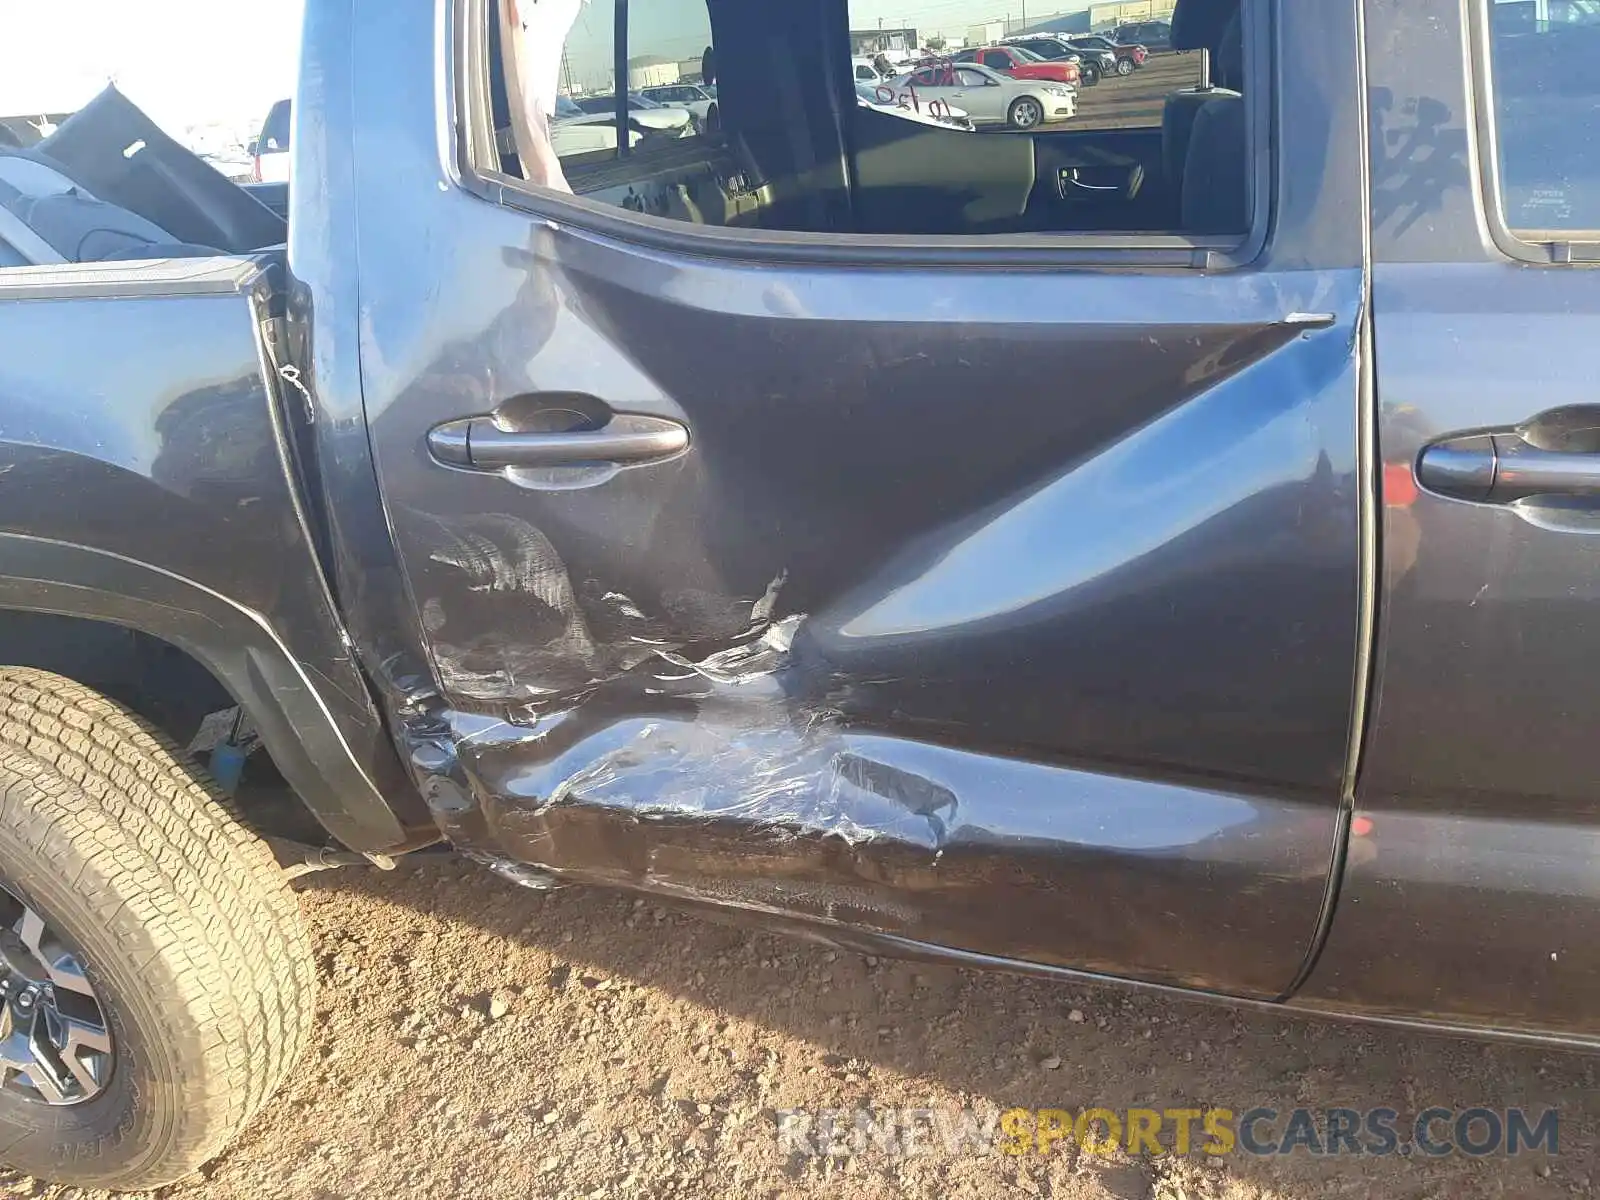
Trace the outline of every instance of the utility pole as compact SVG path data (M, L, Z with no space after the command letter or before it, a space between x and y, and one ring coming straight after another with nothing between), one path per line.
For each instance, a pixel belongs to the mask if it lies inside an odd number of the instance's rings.
M1027 25L1026 0L1021 0L1021 26L1016 32L1021 33L1025 33L1027 29Z

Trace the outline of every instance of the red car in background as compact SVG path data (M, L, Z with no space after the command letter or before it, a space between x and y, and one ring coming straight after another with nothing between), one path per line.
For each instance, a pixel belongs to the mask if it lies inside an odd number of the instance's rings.
M1108 51L1115 55L1117 62L1116 71L1119 76L1125 77L1144 65L1148 57L1149 51L1145 45L1120 43L1101 35L1085 35L1069 39L1074 48Z
M1007 45L968 49L955 56L955 62L975 62L1013 78L1079 85L1082 79L1078 63L1069 61L1049 61L1019 46Z

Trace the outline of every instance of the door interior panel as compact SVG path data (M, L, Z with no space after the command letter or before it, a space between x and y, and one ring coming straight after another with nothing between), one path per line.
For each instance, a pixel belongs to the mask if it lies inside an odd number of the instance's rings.
M1030 226L1035 229L1118 230L1179 228L1178 205L1163 168L1161 130L1137 128L1116 130L1056 131L1034 136L1038 180L1030 202Z
M851 117L853 179L856 221L862 231L945 233L1009 231L1021 228L1036 179L1033 138L1023 135L980 136L965 130L936 128L859 106Z
M985 134L933 127L862 107L851 118L854 210L860 231L945 234L1080 230L1158 229L1170 227L1178 217L1162 169L1160 129L1067 131Z

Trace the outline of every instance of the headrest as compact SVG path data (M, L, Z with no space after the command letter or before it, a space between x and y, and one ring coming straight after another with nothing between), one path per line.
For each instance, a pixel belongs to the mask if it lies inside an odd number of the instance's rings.
M1177 0L1171 21L1171 43L1175 49L1184 50L1206 49L1215 52L1219 46L1230 20L1238 17L1241 11L1241 0Z
M1242 23L1242 13L1235 13L1222 33L1212 55L1212 81L1216 86L1239 91L1245 91L1244 45Z

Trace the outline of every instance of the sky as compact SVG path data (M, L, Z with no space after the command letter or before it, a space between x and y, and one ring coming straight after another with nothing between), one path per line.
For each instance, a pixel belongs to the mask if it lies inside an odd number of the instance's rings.
M274 101L293 95L303 0L0 0L6 34L0 41L0 116L74 111L112 81L169 133L193 124L259 122Z

